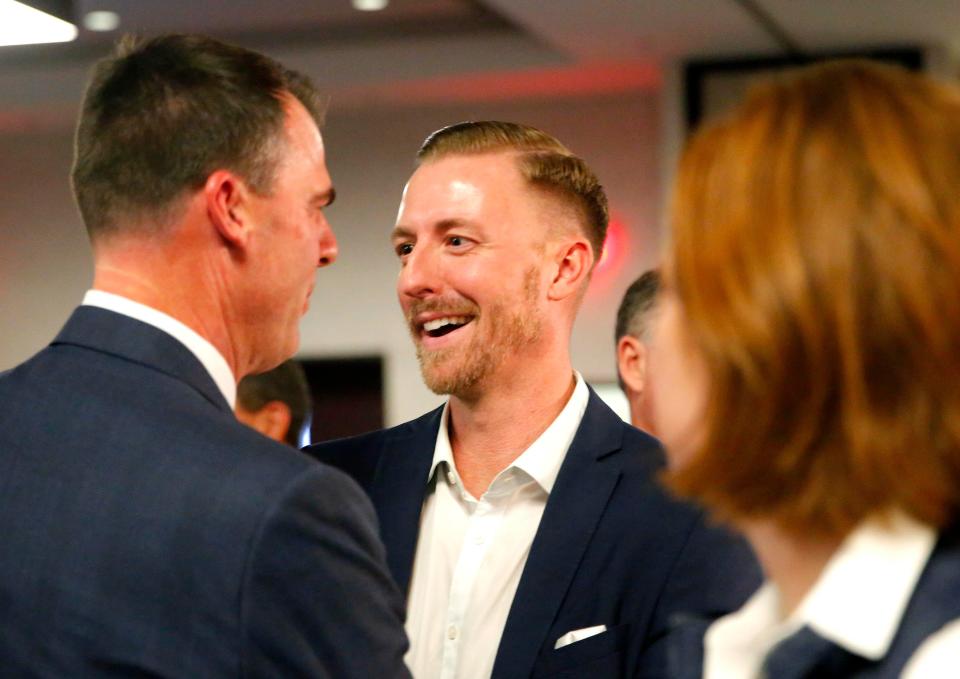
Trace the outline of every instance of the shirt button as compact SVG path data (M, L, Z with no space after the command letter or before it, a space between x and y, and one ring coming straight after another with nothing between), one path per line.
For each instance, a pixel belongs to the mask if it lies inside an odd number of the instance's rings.
M483 545L485 541L485 537L482 535L478 535L474 537L474 544L478 545Z
M457 627L454 625L450 625L447 631L447 635L449 640L456 640L458 633Z
M447 479L450 485L455 485L456 479L455 475L451 472L447 474Z

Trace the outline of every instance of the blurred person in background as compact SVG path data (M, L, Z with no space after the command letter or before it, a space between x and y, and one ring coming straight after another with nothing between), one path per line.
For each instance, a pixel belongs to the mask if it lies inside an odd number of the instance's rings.
M316 270L336 259L337 243L323 210L335 198L319 128L319 95L306 78L259 54L200 36L171 35L143 41L126 40L94 69L77 128L72 186L94 250L94 285L49 347L0 378L0 466L4 471L0 497L0 590L2 675L19 677L217 677L406 677L402 601L386 569L371 504L349 478L239 424L233 411L237 378L271 368L295 353Z
M659 286L659 274L655 269L644 273L629 286L622 299L617 312L615 334L619 384L628 401L632 425L652 435L656 434L650 411L651 398L650 393L651 385L648 379L649 345L655 312L655 301Z
M697 133L683 155L677 181L651 365L655 385L654 420L671 459L667 482L681 495L696 499L749 537L768 580L740 611L711 624L687 626L675 653L675 676L721 679L868 677L956 678L960 662L960 103L959 89L891 66L852 60L815 66L761 85L731 114Z
M305 428L309 427L311 404L310 390L302 366L296 361L291 359L266 372L246 376L237 384L237 400L235 410L237 417L241 422L274 440L297 448L301 447L302 436Z
M759 572L745 543L705 523L701 511L666 494L656 482L664 457L656 440L626 424L601 401L571 365L569 346L573 324L602 246L607 225L607 197L593 171L554 137L526 125L486 120L449 126L429 136L418 154L418 166L405 189L392 239L400 265L397 294L415 344L424 380L434 392L450 396L445 406L392 429L314 446L307 451L349 472L367 489L377 509L390 567L408 600L409 663L415 676L439 679L499 679L542 676L661 677L666 673L666 640L676 613L718 614L738 607L759 583Z

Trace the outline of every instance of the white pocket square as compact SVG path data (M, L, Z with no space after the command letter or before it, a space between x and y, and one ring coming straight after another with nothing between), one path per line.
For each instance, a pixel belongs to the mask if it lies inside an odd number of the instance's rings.
M605 632L607 629L606 625L598 625L571 631L563 635L556 640L554 648L555 650L596 635Z

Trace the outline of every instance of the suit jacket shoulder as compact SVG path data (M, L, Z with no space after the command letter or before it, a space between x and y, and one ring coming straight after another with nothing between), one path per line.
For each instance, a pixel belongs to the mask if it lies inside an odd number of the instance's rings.
M240 425L200 362L180 343L149 325L104 310L83 307L76 312L53 344L22 365L0 376L0 454L5 492L0 493L0 530L8 559L0 559L0 600L5 622L0 647L5 672L19 676L101 676L111 673L163 677L329 676L328 663L341 676L405 676L401 601L387 576L369 502L347 477ZM344 661L351 656L365 658L352 666Z
M312 445L304 448L303 452L324 463L337 468L351 476L361 487L370 492L376 472L384 456L399 455L421 457L428 454L432 460L436 436L439 429L442 406L420 417L394 427Z

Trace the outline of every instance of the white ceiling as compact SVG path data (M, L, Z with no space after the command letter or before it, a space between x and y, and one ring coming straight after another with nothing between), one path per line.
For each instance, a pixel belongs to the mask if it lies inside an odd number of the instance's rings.
M914 44L960 52L960 0L394 0L383 13L355 12L345 0L74 0L78 14L95 9L111 9L121 14L121 31L147 35L170 31L207 33L262 50L311 75L332 97L334 106L343 108L629 90L658 87L663 65L684 58L784 54L784 47L743 5L756 5L804 51L845 50L865 46ZM71 121L89 68L117 36L82 32L76 44L0 48L0 131Z

